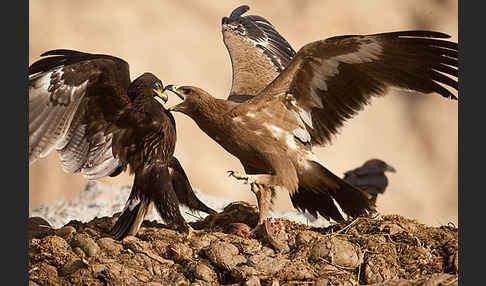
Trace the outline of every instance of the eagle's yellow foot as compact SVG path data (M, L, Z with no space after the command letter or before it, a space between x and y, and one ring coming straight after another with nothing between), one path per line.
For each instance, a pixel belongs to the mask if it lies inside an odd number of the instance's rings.
M260 191L260 189L258 185L259 184L253 183L251 183L250 188L251 186L251 191L255 194L257 195Z
M189 226L189 228L188 233L186 237L187 239L191 239L194 235L199 233L200 234L205 233L205 231L203 230L196 230Z
M239 180L245 180L247 184L252 184L256 183L256 180L250 175L245 174L238 172L237 172L230 170L229 172L228 170L228 175L233 177Z

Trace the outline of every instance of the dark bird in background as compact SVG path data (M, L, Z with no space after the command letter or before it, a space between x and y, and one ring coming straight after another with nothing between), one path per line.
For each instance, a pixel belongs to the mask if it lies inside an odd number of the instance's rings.
M345 121L353 116L376 96L383 96L392 88L439 94L446 98L458 99L445 85L457 90L458 62L458 44L444 40L449 35L430 31L405 31L366 35L353 35L339 36L313 42L304 46L296 53L269 21L259 16L241 16L248 10L249 6L242 6L235 9L230 16L222 18L222 35L231 59L233 73L232 86L228 100L216 98L198 87L169 85L165 87L178 95L183 101L169 109L189 115L201 129L227 151L239 159L246 173L230 172L237 179L245 180L256 195L259 209L259 225L263 222L269 211L274 192L280 189L289 193L294 207L301 211L306 211L315 217L319 215L343 223L345 219L336 205L346 214L352 217L366 214L374 209L374 205L366 193L338 177L325 167L312 151L312 147L327 145Z
M377 195L384 193L388 185L388 179L384 172L397 172L394 168L383 161L378 159L370 159L361 166L352 170L345 172L343 180L355 187L366 192L370 196L370 200L375 204L376 204Z
M128 168L130 173L135 175L131 193L123 211L111 232L116 239L136 234L145 216L154 205L162 218L167 222L186 232L191 230L181 214L178 206L183 203L192 209L212 213L216 213L198 200L180 164L173 155L176 141L175 122L172 115L156 98L160 98L165 104L167 97L161 81L151 73L145 73L131 82L128 63L121 59L108 55L86 53L70 50L52 50L42 54L41 59L29 66L29 161L31 165L37 158L46 156L53 150L58 151L64 171L72 173L81 173L90 180L108 176L116 176Z

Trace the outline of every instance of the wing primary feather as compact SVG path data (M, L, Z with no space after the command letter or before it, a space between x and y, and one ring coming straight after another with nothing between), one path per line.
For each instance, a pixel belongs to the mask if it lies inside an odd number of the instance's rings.
M230 19L234 19L239 17L243 14L245 13L250 9L248 5L242 5L233 10L230 15Z

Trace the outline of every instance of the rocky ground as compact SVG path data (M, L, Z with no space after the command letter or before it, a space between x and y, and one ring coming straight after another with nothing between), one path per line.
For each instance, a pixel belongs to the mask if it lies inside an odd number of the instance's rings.
M317 227L283 218L268 220L263 227L248 237L248 225L253 227L257 219L256 209L248 204L236 202L222 209L223 216L199 218L190 223L194 229L202 230L189 237L185 234L174 231L158 221L145 220L137 236L128 236L121 241L112 240L107 233L116 221L118 215L97 217L87 222L71 220L63 226L55 227L39 216L30 216L29 221L29 271L30 285L268 285L457 285L458 257L458 232L455 226L430 227L397 215L379 216L375 218L360 218L351 222L346 226L335 226Z

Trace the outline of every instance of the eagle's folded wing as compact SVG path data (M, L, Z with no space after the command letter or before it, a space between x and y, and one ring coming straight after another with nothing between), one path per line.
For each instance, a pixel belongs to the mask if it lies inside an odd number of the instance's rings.
M277 105L267 104L276 100L283 104L288 111L292 111L311 138L311 143L322 145L330 142L332 136L344 122L369 103L372 96L384 95L389 87L428 93L436 92L447 98L458 99L455 95L443 85L458 89L458 44L440 39L450 37L442 33L426 31L404 31L361 36L357 35L336 37L310 43L300 49L288 67L252 101L251 105L262 107L258 102L264 102L268 110ZM282 113L280 109L274 112Z

